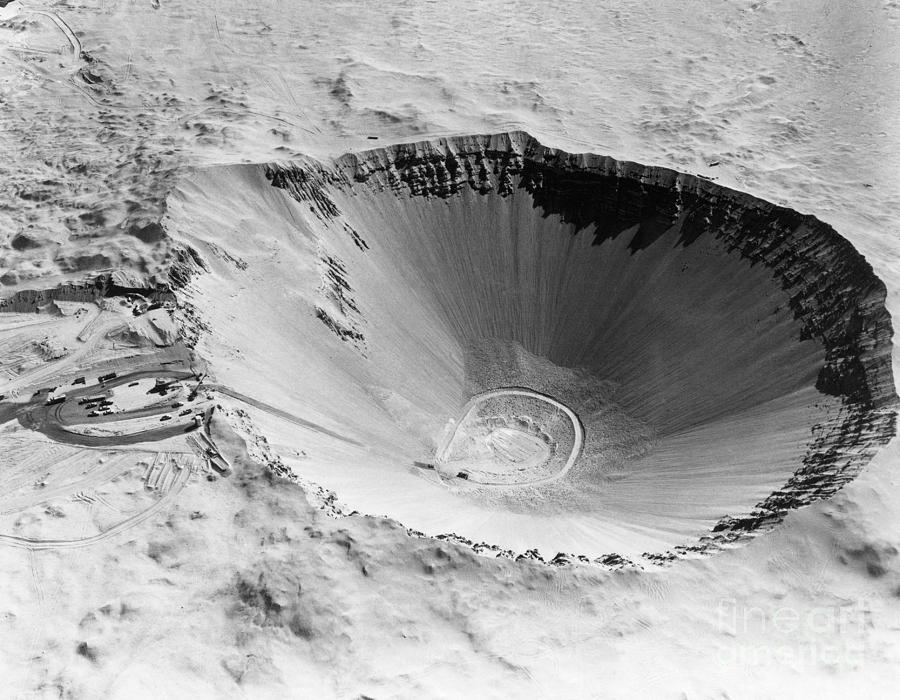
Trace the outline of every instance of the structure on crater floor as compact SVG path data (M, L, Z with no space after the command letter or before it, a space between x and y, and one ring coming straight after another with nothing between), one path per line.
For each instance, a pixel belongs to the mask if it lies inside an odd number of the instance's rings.
M481 393L470 399L461 412L459 421L454 424L436 450L437 470L448 479L459 478L482 485L517 486L545 484L566 476L580 455L584 440L584 432L579 419L568 407L549 396L521 388L503 388Z
M588 154L570 154L543 146L524 133L438 139L346 155L328 163L312 161L211 168L194 173L170 201L170 233L194 246L211 270L195 279L196 299L215 338L227 338L227 352L208 339L207 355L220 381L328 431L284 425L281 440L301 445L310 458L295 467L300 475L333 490L357 511L392 516L417 531L491 545L506 551L570 552L604 560L609 553L653 560L717 548L777 523L792 509L831 495L854 477L894 432L895 393L890 364L891 324L884 306L885 288L849 243L821 221L689 175ZM550 426L549 406L498 406L467 416L469 398L507 386L552 397L577 418ZM440 478L423 478L410 465L431 456Z

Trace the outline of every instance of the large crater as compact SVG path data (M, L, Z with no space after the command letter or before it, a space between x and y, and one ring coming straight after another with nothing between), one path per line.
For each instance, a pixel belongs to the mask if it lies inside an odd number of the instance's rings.
M849 242L818 220L689 175L595 155L571 154L543 146L523 132L397 145L338 158L213 168L195 172L169 201L168 230L197 249L210 269L191 284L194 301L210 330L200 344L222 389L246 405L275 448L299 476L333 491L350 510L393 517L415 531L469 541L484 551L537 552L548 560L560 552L611 562L644 557L656 561L690 551L709 551L776 524L789 510L836 493L893 434L895 396L890 364L891 328L883 285Z

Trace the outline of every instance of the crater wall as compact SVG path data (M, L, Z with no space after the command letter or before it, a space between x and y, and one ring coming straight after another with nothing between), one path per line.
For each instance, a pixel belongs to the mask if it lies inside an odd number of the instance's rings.
M287 454L301 447L306 457L290 464L300 476L334 490L350 510L396 518L418 533L450 536L489 551L526 552L549 559L560 552L608 562L610 555L655 561L720 547L779 522L789 510L831 495L854 476L893 435L895 396L890 366L891 327L882 283L848 242L816 219L675 171L551 149L521 132L434 140L345 155L327 163L312 160L206 169L194 173L170 200L167 230L199 252L209 269L188 287L211 332L200 341L218 382L324 429L319 432L262 415L256 417ZM434 480L422 468L471 395L503 386L521 386L550 394L576 411L585 428L585 451L567 477L551 484L479 491Z

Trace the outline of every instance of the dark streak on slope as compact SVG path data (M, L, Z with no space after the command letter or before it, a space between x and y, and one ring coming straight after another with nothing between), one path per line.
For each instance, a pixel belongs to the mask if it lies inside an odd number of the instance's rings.
M285 166L271 164L266 167L265 174L272 186L286 191L296 202L308 205L310 210L324 223L328 223L340 217L340 210L324 188L329 185L337 185L341 182L322 167L314 164L304 165L293 163ZM368 245L356 230L344 221L341 227L351 238L356 246L363 252L368 249Z
M320 259L323 270L323 283L320 292L333 308L332 314L320 306L315 306L315 315L334 333L343 341L350 341L363 353L365 349L365 337L358 327L363 319L356 302L352 295L352 288L346 279L347 271L343 263L336 257L323 253Z
M340 210L326 191L325 186L340 184L337 178L320 166L292 164L287 167L272 165L266 166L265 175L272 186L284 190L297 202L308 205L310 210L326 225L340 216ZM346 270L343 264L332 256L324 255L322 259L325 269L323 284L323 294L337 306L337 315L319 306L315 306L315 314L341 341L351 341L361 352L364 348L365 337L356 327L356 323L348 318L349 312L359 317L359 310L351 295L351 288L346 279ZM364 252L369 248L363 238L348 223L343 222L342 227L360 251Z
M266 170L266 176L273 187L286 190L296 201L309 204L310 210L314 212L323 220L330 220L339 216L340 211L322 186L330 183L327 172L321 168L295 166L284 168L270 166Z

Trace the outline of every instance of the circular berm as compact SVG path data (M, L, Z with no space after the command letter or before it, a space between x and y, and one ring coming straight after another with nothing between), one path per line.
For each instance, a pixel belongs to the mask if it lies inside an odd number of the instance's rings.
M461 418L450 426L435 452L435 468L445 482L459 485L458 479L481 485L505 486L549 483L566 475L580 456L584 440L584 431L575 413L552 397L522 388L503 388L481 393L472 398L461 411Z
M348 509L394 518L415 531L471 542L481 551L537 552L548 560L561 552L601 561L658 560L718 548L776 524L792 509L831 495L855 476L894 432L895 395L890 363L891 329L883 285L847 240L816 219L690 175L595 155L567 153L543 146L524 133L438 139L349 154L328 162L305 159L265 165L217 167L194 172L169 200L169 232L197 250L209 269L191 283L195 302L211 332L200 339L218 382L261 410L253 415L282 454L301 477L334 491Z

